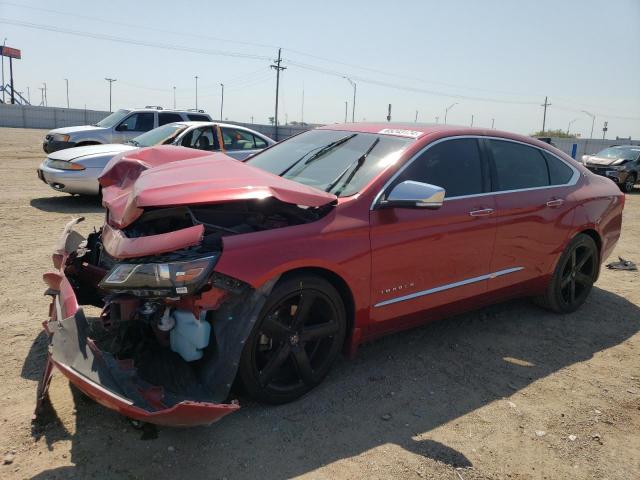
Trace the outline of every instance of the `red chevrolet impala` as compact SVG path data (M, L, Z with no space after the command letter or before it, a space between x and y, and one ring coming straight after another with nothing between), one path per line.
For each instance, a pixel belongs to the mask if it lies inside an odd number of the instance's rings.
M595 175L562 152L531 138L498 131L445 126L350 124L324 127L295 136L258 154L243 163L223 155L166 146L144 149L112 159L100 179L107 216L103 228L84 240L69 223L53 257L55 269L44 276L53 300L46 329L50 336L48 363L37 396L43 400L54 366L94 400L129 417L164 425L209 424L240 407L233 397L237 383L260 402L279 403L294 400L320 383L341 351L353 355L360 343L376 337L509 298L530 296L542 306L561 314L574 311L584 302L598 276L601 262L610 254L620 234L624 196L611 180ZM102 306L99 318L85 317L81 304Z

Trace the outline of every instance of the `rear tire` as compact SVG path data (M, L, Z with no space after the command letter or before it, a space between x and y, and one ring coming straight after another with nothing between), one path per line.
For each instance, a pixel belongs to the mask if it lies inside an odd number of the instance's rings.
M257 401L273 404L287 403L301 397L323 381L342 349L346 331L346 313L341 297L335 288L325 279L312 275L295 275L281 280L269 295L254 329L247 340L239 366L239 378L246 392Z
M591 290L598 274L600 262L598 249L596 243L588 234L577 234L569 244L561 256L556 267L552 278L544 295L535 299L536 303L545 308L557 313L570 313L575 311L583 304Z

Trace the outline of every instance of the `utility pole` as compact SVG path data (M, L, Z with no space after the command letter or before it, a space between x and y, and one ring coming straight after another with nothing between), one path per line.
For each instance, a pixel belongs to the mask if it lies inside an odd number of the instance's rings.
M492 120L491 129L494 129L495 120L493 117Z
M459 103L454 103L447 107L445 111L444 124L447 124L447 119L448 111L454 107L454 106L458 104Z
M545 132L546 123L546 119L547 107L552 105L549 103L548 102L548 98L546 95L545 98L544 104L540 105L544 108L543 118L542 131L543 136Z
M474 116L472 113L471 118L471 122L470 126L473 127L474 121Z
M28 100L29 104L31 104L30 89L29 85L28 87L27 85Z
M47 87L46 82L43 82L44 90L44 106L47 107L48 105L47 91Z
M301 111L301 123L304 123L304 102L305 98L304 91L304 83L303 85L302 92Z
M439 123L439 116L435 116L436 125L437 124Z
M66 86L66 92L67 102L67 106L68 110L70 108L69 97L69 82L67 78L65 78Z
M280 140L279 139L278 134L278 114L279 92L279 86L280 72L286 69L288 67L282 67L281 64L282 61L281 56L281 47L278 50L278 57L270 67L271 68L276 70L276 85L275 108L275 112L274 121L275 131L274 136L276 141Z
M386 118L388 122L390 122L392 117L391 115L392 109L392 104L389 104L388 107L388 114Z
M116 81L118 79L112 78L106 78L105 76L105 80L109 82L109 112L113 111L112 110L112 83Z
M193 78L195 78L195 109L198 110L198 79L199 77L197 75Z
M251 124L255 123L254 122L254 116L249 117L251 118Z
M344 119L344 123L347 123L347 117L348 107L348 103L347 101L343 102L345 103L345 110Z
M605 140L605 136L607 131L608 131L608 121L605 121L604 124L602 131L603 131L603 135L602 139Z
M221 98L220 115L220 119L222 122L223 118L223 114L224 96L224 84L222 83L220 83L221 89Z
M352 85L353 89L352 113L352 123L356 122L355 121L355 114L356 96L357 86L355 82L348 77L344 76L343 78L347 79L350 84Z
M418 110L416 110L415 115L414 123L417 123L418 115Z
M173 105L174 111L176 108L176 86L173 86Z
M0 58L2 62L2 99L3 103L6 103L5 96L5 86L4 67L4 56L1 56ZM3 47L6 46L6 42L7 38L5 36L3 43Z
M39 88L41 91L41 101L40 106L46 106L45 103L45 98L44 94L45 88L43 87L39 87Z

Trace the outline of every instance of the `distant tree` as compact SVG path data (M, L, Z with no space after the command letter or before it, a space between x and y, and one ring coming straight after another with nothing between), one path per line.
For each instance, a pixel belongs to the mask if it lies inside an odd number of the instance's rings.
M269 123L272 125L274 125L275 119L275 117L271 116L272 117L268 117Z
M560 129L554 129L556 130L539 131L535 132L530 136L535 137L545 137L566 138L577 138L576 134L568 133Z

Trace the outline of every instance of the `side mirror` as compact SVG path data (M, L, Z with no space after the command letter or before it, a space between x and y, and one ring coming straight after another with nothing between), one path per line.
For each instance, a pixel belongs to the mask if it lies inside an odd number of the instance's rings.
M116 127L117 132L118 131L128 131L128 125L126 124L121 124Z
M379 207L384 208L415 208L438 209L443 205L445 194L445 190L441 187L425 183L408 180L396 185L389 193L386 198L379 202Z

